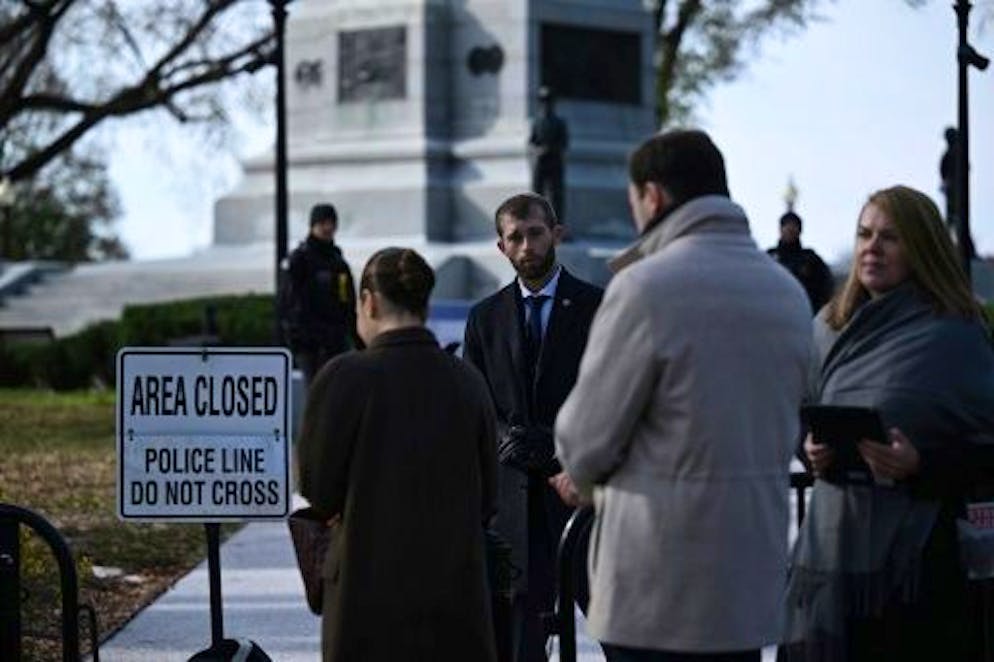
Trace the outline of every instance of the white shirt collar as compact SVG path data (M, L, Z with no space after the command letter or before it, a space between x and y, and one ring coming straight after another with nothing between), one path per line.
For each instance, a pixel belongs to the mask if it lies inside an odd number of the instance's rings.
M562 266L557 264L553 275L539 291L533 292L524 284L519 276L517 280L522 298L525 299L532 296L541 295L547 296L551 299L554 299L562 270Z

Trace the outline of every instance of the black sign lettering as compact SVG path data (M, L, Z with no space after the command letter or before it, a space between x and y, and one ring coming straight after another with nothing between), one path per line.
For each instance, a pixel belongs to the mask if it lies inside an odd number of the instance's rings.
M158 504L158 485L153 481L132 481L130 485L131 487L131 503L134 505L146 505L153 506Z
M196 415L202 417L207 415L207 400L203 393L208 390L208 385L207 378L203 375L198 375L195 381L194 403Z
M131 406L131 415L174 416L184 416L188 414L184 380L182 376L164 375L137 375L133 383Z
M201 480L174 480L165 483L165 501L167 505L201 505L203 502L203 489L205 485L205 481Z
M221 471L224 473L265 473L265 454L263 449L259 448L232 448L230 449L222 449L221 456Z
M142 381L140 376L136 376L134 382L132 392L131 411L130 415L133 416L137 413L141 415L146 415L142 385Z
M215 469L216 449L211 447L166 447L164 448L146 448L144 456L145 472L185 474L191 473L196 474L213 473Z
M270 416L276 413L278 404L278 382L275 377L258 375L250 376L243 375L239 376L227 375L220 377L200 375L195 381L194 396L194 410L198 416Z

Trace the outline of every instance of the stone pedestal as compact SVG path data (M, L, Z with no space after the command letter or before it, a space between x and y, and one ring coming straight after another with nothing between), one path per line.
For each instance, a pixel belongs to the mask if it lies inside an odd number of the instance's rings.
M385 241L416 237L433 242L460 242L493 236L492 210L506 196L528 189L530 178L526 146L530 122L537 110L537 89L545 83L558 92L557 112L568 121L571 137L566 176L566 219L574 236L615 239L631 234L625 195L627 153L652 131L652 20L637 0L299 0L291 4L287 32L288 125L291 240L306 235L307 210L318 201L332 201L339 210L341 239L382 237ZM268 154L247 161L243 184L216 204L215 244L273 241L273 158Z

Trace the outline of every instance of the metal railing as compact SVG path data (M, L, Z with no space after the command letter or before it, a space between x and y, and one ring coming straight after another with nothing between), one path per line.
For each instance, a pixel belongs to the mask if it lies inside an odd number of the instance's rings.
M575 510L564 529L561 537L556 561L558 588L555 610L546 623L549 634L559 636L559 662L576 662L577 653L575 611L574 606L576 589L574 585L576 564L583 561L577 558L577 550L583 548L582 543L585 537L589 536L594 517L594 510L592 506L585 506ZM799 527L805 513L806 499L806 490L813 485L813 478L807 472L795 472L790 474L790 487L795 491L797 498L797 523Z
M21 560L19 530L21 525L26 525L37 533L48 545L59 566L61 591L62 658L64 662L79 662L82 658L80 651L79 622L80 611L84 611L88 616L92 657L93 662L99 662L96 614L90 605L78 605L78 579L75 563L68 545L55 527L44 518L33 511L15 505L0 503L0 660L7 662L18 662L21 658L21 599L22 591L20 573Z

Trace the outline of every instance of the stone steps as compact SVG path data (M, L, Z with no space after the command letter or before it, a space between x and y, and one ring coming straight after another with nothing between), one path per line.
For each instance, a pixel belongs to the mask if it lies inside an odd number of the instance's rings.
M208 251L187 259L93 264L83 265L59 274L50 274L47 278L26 288L16 296L8 297L0 308L0 329L50 327L57 337L71 334L96 321L118 318L126 305L161 302L216 295L272 292L274 288L271 264L255 251L243 251L240 259L232 260L233 255L213 255Z

